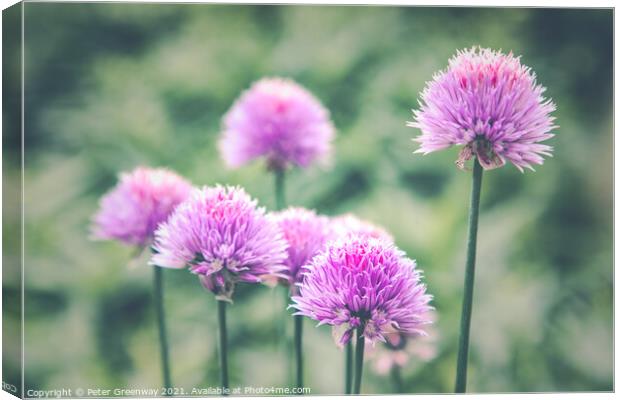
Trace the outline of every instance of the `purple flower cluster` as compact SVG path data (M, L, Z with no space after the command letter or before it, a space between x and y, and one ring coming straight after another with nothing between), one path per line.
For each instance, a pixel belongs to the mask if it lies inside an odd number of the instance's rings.
M288 256L285 262L287 279L284 282L291 287L291 293L296 293L296 284L301 281L300 269L304 266L317 254L323 249L327 241L330 237L330 220L326 217L317 215L314 211L308 210L301 208L289 208L289 209L273 214L273 218L279 226L288 245L287 252Z
M180 268L189 267L191 271L199 276L203 286L213 292L218 299L231 301L236 282L259 283L265 275L284 277L287 244L276 222L266 216L264 208L257 208L257 203L242 188L215 186L194 190L187 201L181 204L164 224L156 231L154 248L156 252L150 263L159 267Z
M191 184L176 174L166 169L152 169L140 167L129 173L120 174L119 184L101 199L99 210L93 218L92 237L99 239L114 239L130 245L146 246L153 236L154 232L160 223L166 220L175 207L186 199L192 188Z
M300 286L300 295L291 297L294 303L290 305L298 311L294 315L303 315L318 321L319 325L328 324L343 332L338 339L340 344L345 344L350 340L355 329L360 328L363 336L372 342L385 341L385 334L396 331L408 334L423 334L422 326L429 322L424 316L432 308L428 305L432 297L427 294L425 285L420 282L421 276L414 262L408 258L390 242L368 237L351 235L343 239L331 242L324 251L315 257L306 268L304 279Z
M450 61L447 70L438 73L422 92L421 109L414 111L414 122L409 122L408 126L419 128L423 133L414 140L421 144L417 152L425 154L457 145L464 145L456 164L463 169L466 161L475 156L484 169L498 168L509 161L521 171L525 168L533 169L531 164L543 164L543 156L551 156L552 147L540 143L553 137L554 119L550 114L555 110L555 104L542 96L546 89L537 83L535 74L511 53L507 55L488 49L475 47L458 52Z
M301 86L290 80L278 78L265 78L253 84L251 88L243 93L224 117L222 138L219 144L220 151L226 163L231 167L236 168L256 158L265 157L270 168L275 169L284 169L290 166L306 167L316 160L325 158L329 153L334 132L334 128L328 112L314 96Z

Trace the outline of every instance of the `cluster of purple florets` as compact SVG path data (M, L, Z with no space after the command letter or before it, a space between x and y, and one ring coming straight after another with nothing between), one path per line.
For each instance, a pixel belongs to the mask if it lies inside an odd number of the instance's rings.
M527 67L522 65L519 58L493 50L474 47L459 52L451 59L447 69L435 75L434 79L428 83L422 94L421 109L414 111L414 120L407 125L421 130L422 134L414 140L421 144L416 152L426 154L454 146L463 146L456 164L463 169L466 161L475 157L484 169L492 169L503 166L508 160L521 171L525 168L533 169L532 164L543 164L543 156L551 156L552 147L541 143L553 137L554 119L551 114L555 109L554 103L543 96L546 89L536 82L536 75Z

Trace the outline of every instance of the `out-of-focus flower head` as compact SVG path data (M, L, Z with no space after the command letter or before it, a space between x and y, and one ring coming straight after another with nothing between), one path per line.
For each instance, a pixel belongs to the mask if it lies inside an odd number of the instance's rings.
M240 187L230 187L215 186L194 190L186 201L179 206L166 222L155 232L154 254L150 263L159 267L180 268L189 267L191 271L199 276L203 286L213 292L219 300L231 301L236 282L258 283L262 281L263 276L271 275L284 277L287 244L278 225L265 214L264 208L257 207L257 203Z
M226 163L231 167L236 168L260 157L266 158L269 168L282 170L292 166L306 167L316 160L325 160L330 151L334 132L334 128L328 112L314 96L304 88L291 80L279 78L264 78L255 83L239 97L225 116L223 122L223 132L219 145L220 151Z
M413 361L418 360L424 362L430 361L437 356L437 333L431 324L425 329L426 335L409 335L398 332L387 333L385 336L386 341L380 345L366 348L367 359L371 362L376 372L380 375L387 375L391 371L393 367L405 367L409 361ZM430 311L426 317L430 321L435 322L434 313Z
M424 316L431 308L429 304L431 296L427 294L425 285L421 283L421 276L413 260L408 258L390 242L365 236L351 236L329 243L326 249L314 257L304 272L304 278L300 286L299 295L291 297L294 303L290 306L298 310L294 315L304 315L319 322L319 325L327 324L332 325L338 334L337 342L340 346L350 341L355 329L361 329L362 335L373 343L377 341L385 341L385 334L396 332L407 334L422 334L424 325L428 323Z
M503 166L508 160L521 171L525 168L533 169L532 164L543 164L543 156L551 156L552 146L540 143L553 137L554 119L550 114L556 109L554 103L543 96L546 89L536 82L536 77L529 67L522 65L519 57L479 47L458 51L450 61L447 69L436 74L432 81L428 82L421 96L420 109L414 111L414 120L407 125L420 129L423 133L415 139L420 145L416 152L425 154L457 145L463 146L456 164L463 169L466 161L475 156L485 170Z
M287 252L288 256L285 262L287 279L282 281L291 287L291 293L296 293L297 289L296 284L300 282L302 277L300 273L302 267L308 263L317 254L323 249L330 235L330 222L328 218L323 216L318 215L313 211L302 208L291 207L283 211L272 214L272 217L278 224L288 245Z
M95 239L111 240L117 240L129 245L142 247L147 245L159 224L166 220L174 209L187 198L192 188L190 183L172 171L162 168L153 169L144 167L139 167L132 171L121 174L118 184L101 199L99 209L93 218L92 235Z

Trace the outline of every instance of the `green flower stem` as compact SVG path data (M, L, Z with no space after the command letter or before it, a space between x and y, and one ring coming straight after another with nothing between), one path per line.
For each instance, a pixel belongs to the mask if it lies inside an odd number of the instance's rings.
M289 356L291 353L293 345L287 333L287 328L288 314L282 314L278 321L279 329L279 335L274 339L282 341L284 353L288 364L287 371L287 380L291 380L292 376L291 360ZM284 209L286 205L285 194L285 171L281 168L274 168L274 179L275 205L276 210L280 210ZM289 288L285 288L285 310L290 300L290 292ZM300 352L296 367L297 381L299 382L299 376L301 369L299 362L301 356ZM297 335L297 323L295 320L295 330L294 334ZM301 335L300 337L300 347L301 345ZM295 335L295 341L298 339Z
M275 192L276 210L280 210L284 209L286 203L285 200L285 171L282 169L277 169L274 171L275 179Z
M296 362L296 387L301 388L303 387L303 359L302 344L303 322L303 316L297 315L294 318L294 342Z
M218 308L218 314L219 336L219 351L220 371L221 383L222 389L226 391L229 387L228 372L227 345L226 311L226 307L227 305L225 301L217 300Z
M286 382L292 382L294 378L294 368L293 366L294 360L291 359L291 354L293 351L293 346L292 339L289 334L290 328L288 324L290 320L290 315L287 313L281 313L282 310L286 310L290 302L290 291L289 287L283 286L284 302L283 304L278 304L277 311L280 315L277 322L279 326L277 334L275 338L277 344L283 346L282 348L286 362ZM279 290L279 287L275 288Z
M360 394L362 378L363 368L364 349L365 343L365 339L363 335L363 327L361 326L357 328L357 336L355 354L355 374L354 383L353 394Z
M154 298L159 337L162 375L165 389L169 389L172 388L170 373L169 354L165 318L163 299L163 268L154 265ZM167 390L165 395L170 395Z
M480 196L483 170L477 159L474 159L474 163L472 185L468 223L469 223L467 242L467 254L464 283L464 289L460 329L459 346L457 360L457 366L455 390L456 393L465 393L466 389L469 342L473 297L475 268L476 249Z
M391 378L395 392L396 393L403 393L403 385L401 371L401 367L398 365L393 365L390 371Z
M352 374L353 354L353 350L352 339L347 342L345 346L345 394L351 394L353 372Z

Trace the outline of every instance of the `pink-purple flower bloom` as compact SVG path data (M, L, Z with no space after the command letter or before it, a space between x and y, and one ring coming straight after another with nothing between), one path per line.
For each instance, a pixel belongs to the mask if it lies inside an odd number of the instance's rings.
M553 137L554 119L550 114L556 109L554 103L543 96L546 89L536 82L536 77L529 67L522 65L519 57L484 48L474 47L459 52L450 60L448 68L436 74L423 91L419 110L414 111L414 122L408 122L408 126L419 128L423 133L415 139L420 145L416 152L425 154L457 145L464 146L456 163L460 168L464 168L464 163L475 156L485 170L503 166L508 160L521 171L525 168L533 169L532 164L543 164L543 156L551 156L552 146L540 143Z
M329 324L342 334L337 339L342 346L350 340L355 329L361 329L362 335L373 343L377 341L385 341L386 333L401 332L407 334L423 334L423 325L429 322L424 317L431 308L429 304L431 296L427 294L425 285L421 283L421 274L416 268L415 262L407 257L390 242L362 236L349 236L344 239L329 243L324 251L315 256L306 268L299 295L291 297L294 303L290 306L297 309L296 315L303 315L318 321L320 325Z
M266 215L264 208L257 207L257 203L241 187L229 187L215 186L194 190L186 201L179 206L166 222L155 232L154 254L149 264L162 267L175 268L189 267L190 271L199 276L203 286L214 293L219 300L231 300L236 282L258 283L266 276L283 276L287 245L277 224Z
M332 240L336 240L351 235L364 236L377 239L383 239L387 241L393 242L393 237L383 228L368 221L363 220L352 214L348 213L339 216L333 217L330 224Z
M300 272L302 267L306 265L311 259L323 249L330 236L330 222L328 218L323 216L317 215L314 211L301 208L296 208L292 207L283 211L272 214L274 219L278 224L288 245L287 252L288 256L285 262L287 279L283 281L291 287L291 293L296 293L296 283L300 282L302 277Z
M437 333L432 326L427 326L425 335L410 335L399 332L393 332L385 334L386 341L381 346L367 347L367 359L372 363L375 370L379 375L387 375L395 367L405 367L412 359L426 362L431 360L437 356ZM434 322L432 312L424 318Z
M335 131L328 112L310 92L291 80L278 78L265 78L253 84L251 88L243 93L224 117L222 138L219 144L220 151L226 163L231 167L236 168L256 158L265 157L270 168L275 169L284 169L290 166L306 167L316 160L325 160L330 150Z
M118 185L100 199L100 209L93 218L92 236L97 239L117 240L129 245L145 247L152 238L154 233L159 224L166 220L178 204L186 199L192 188L191 184L173 172L162 168L152 169L143 167L139 167L131 172L121 174Z

